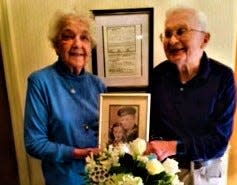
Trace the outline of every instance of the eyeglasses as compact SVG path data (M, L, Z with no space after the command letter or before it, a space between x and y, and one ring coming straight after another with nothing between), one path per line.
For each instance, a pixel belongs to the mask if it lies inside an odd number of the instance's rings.
M176 38L180 39L183 38L187 36L189 32L194 31L203 33L207 33L206 32L201 30L195 29L189 28L191 29L189 29L185 27L180 27L174 30L165 30L164 34L161 33L160 35L160 39L162 42L166 39L170 39L172 36L173 34Z

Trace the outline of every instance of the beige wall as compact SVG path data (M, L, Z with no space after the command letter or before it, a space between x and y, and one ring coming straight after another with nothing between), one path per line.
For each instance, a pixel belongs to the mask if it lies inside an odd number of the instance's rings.
M51 48L47 38L47 32L49 20L57 9L69 11L76 7L79 9L108 9L154 7L154 65L158 64L161 60L165 59L161 45L158 37L163 28L164 14L165 10L170 7L177 4L184 4L198 8L205 12L209 19L209 29L212 35L210 43L207 48L207 51L210 56L219 60L231 67L234 68L234 59L236 34L236 25L234 28L234 8L236 8L236 0L144 0L61 0L0 0L0 32L0 36L3 55L5 72L9 97L14 134L20 177L21 185L42 185L43 183L38 161L28 158L24 151L23 136L23 116L26 85L26 80L29 73L39 68L49 64L55 61L56 57L54 52Z

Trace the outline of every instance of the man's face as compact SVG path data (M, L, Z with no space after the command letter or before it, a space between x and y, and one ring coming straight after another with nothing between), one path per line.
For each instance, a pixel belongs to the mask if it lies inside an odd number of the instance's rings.
M194 17L191 13L183 12L185 13L176 13L171 15L166 19L165 26L165 30L163 42L164 50L168 60L177 65L181 65L187 63L188 63L199 60L203 52L203 50L208 40L204 40L208 38L205 37L207 33L203 32L198 24L198 23Z
M129 114L121 116L119 120L125 130L129 130L133 128L135 124L135 115Z

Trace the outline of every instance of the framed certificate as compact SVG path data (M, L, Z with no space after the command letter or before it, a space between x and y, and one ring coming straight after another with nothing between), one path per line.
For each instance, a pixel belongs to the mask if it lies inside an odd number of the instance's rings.
M153 8L144 8L140 9L129 9L107 10L92 10L95 18L97 46L92 55L92 67L93 73L99 76L107 86L109 90L124 89L126 90L131 89L144 89L148 88L150 71L153 67Z

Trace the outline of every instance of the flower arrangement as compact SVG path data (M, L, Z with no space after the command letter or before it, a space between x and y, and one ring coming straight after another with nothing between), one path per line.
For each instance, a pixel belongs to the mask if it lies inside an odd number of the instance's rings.
M146 142L142 139L138 138L130 143L120 144L116 146L110 145L97 155L92 154L86 158L86 166L85 168L87 176L87 180L88 184L99 185L164 185L183 185L183 183L179 181L177 174L179 172L178 163L177 161L168 158L162 163L156 159L156 156L151 154L147 155L143 155L146 149Z

